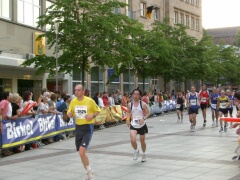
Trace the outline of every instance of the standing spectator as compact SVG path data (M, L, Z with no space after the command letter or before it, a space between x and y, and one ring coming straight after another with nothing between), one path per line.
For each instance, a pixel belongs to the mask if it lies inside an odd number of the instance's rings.
M116 105L120 105L122 103L122 99L121 92L118 88L118 90L116 90L116 94L114 96L114 100Z
M25 91L23 94L23 105L22 110L25 108L28 103L32 103L33 102L32 99L32 93L28 91ZM25 113L26 116L33 115L37 114L36 113L33 109L32 107L28 112Z
M89 97L90 95L90 90L89 89L85 89L84 96L85 96Z
M62 105L60 104L64 102L64 98L66 95L65 91L64 93L63 91L60 96L59 98L58 96L57 105L57 109L59 112L59 107Z
M99 93L98 100L98 105L101 109L101 107L105 107L103 101L102 97L102 93Z
M57 106L57 97L55 93L52 93L50 96L50 100L48 102L49 108L49 112L52 113L56 114L57 112L57 108L56 110Z
M92 99L93 99L98 106L99 102L98 101L99 93L100 92L96 92L93 97Z
M63 100L64 100L61 104L61 106L59 108L59 112L63 112L68 109L68 107L71 101L71 96L70 95L66 95Z
M44 96L42 96L42 101L39 106L37 112L38 115L42 115L48 113L49 113L49 112L48 97Z
M148 106L149 102L149 99L147 91L144 90L143 93L142 101L146 103Z
M128 97L128 93L126 92L125 92L122 99L122 106L128 107L127 106L127 105L129 101Z
M10 93L8 92L3 92L2 95L2 99L3 99L0 103L0 114L2 115L2 119L6 119L7 112L10 106Z
M107 92L103 92L103 97L102 98L104 106L107 107L109 103L108 100L108 96Z
M11 101L12 111L12 116L16 116L15 115L19 116L20 114L20 108L19 104L20 98L19 94L15 93L14 93L12 97L12 103Z
M108 100L109 102L109 106L114 106L115 105L114 96L113 98L114 94L115 93L111 92L110 91Z

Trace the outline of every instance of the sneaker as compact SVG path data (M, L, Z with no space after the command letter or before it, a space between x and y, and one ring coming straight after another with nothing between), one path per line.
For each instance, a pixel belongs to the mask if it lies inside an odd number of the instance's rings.
M93 169L89 170L91 171L88 171L86 175L83 179L84 180L95 180L96 179L94 175L93 174Z
M183 118L181 118L181 123L183 123Z
M227 127L225 125L224 127L224 132L226 132L227 131Z
M207 126L206 125L206 122L208 121L204 120L203 127Z
M218 120L216 120L216 127L218 127Z
M192 126L192 132L195 132L195 126Z
M223 127L221 127L219 131L219 132L223 132Z
M191 132L193 128L193 124L191 123L190 130Z
M178 117L178 121L176 122L180 122L180 117Z
M133 156L133 160L137 160L139 155L139 150L138 150L134 152Z
M215 127L215 123L213 121L212 126L213 127Z
M146 155L143 155L142 158L141 162L146 162Z

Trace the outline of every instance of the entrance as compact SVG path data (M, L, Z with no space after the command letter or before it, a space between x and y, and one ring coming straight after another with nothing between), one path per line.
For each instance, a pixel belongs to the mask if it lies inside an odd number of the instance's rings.
M37 100L40 94L42 88L42 84L40 80L26 80L18 79L18 93L21 97L25 91L29 91L33 93L33 100Z

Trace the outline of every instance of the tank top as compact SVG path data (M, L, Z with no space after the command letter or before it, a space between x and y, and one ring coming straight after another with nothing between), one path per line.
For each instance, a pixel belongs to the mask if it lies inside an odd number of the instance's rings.
M144 114L144 113L140 105L140 101L137 107L134 106L134 102L133 104L132 109L131 125L135 128L140 128L144 126L146 122L144 120L144 122L141 126L139 123L142 118L143 120Z
M220 102L219 108L224 109L226 109L228 105L228 100L227 96L223 97L220 96L219 98L219 102Z
M195 93L196 94L192 95L191 91L189 94L189 103L191 104L190 108L195 109L199 108L198 107L198 95L195 91Z
M217 92L217 94L212 93L210 97L211 97L211 107L215 109L216 109L217 104L218 100L219 95L220 96Z
M179 108L183 105L184 101L183 100L183 96L179 97L178 95L177 97L177 103L176 108Z
M201 102L199 103L204 104L208 104L208 101L209 95L208 91L202 92L204 91L200 91L199 95L201 96Z

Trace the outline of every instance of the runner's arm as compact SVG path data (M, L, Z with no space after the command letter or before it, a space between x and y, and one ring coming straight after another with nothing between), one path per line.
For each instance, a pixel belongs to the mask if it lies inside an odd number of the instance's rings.
M127 126L130 126L131 113L131 109L130 105L131 107L131 103L132 102L128 103L127 108L128 108L126 122Z
M144 118L145 121L150 115L150 113L148 107L146 103L143 103L143 108L145 113Z

